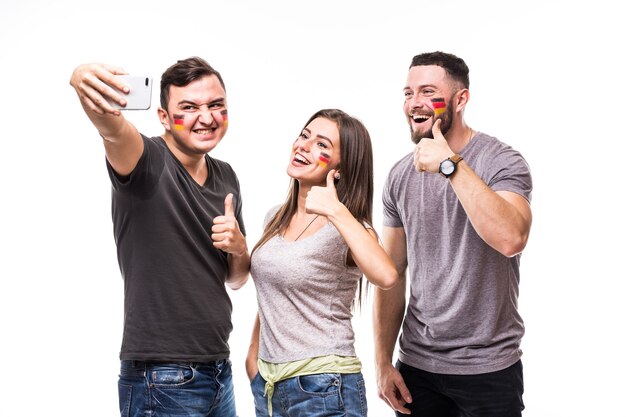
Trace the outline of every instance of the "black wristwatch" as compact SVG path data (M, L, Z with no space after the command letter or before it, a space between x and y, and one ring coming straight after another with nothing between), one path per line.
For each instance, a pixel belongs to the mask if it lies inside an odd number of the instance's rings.
M449 178L455 173L458 163L463 159L459 154L455 154L441 162L439 168L439 173L446 178Z

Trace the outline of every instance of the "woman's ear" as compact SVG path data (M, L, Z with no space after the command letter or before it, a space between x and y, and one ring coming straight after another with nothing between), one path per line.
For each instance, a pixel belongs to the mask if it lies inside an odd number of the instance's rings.
M337 169L334 175L334 177L335 181L336 181L340 180L341 176L339 169Z

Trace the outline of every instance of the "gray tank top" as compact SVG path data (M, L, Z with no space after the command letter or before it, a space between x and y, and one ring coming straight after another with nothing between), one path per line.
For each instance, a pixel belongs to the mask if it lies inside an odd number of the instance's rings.
M260 322L259 358L272 363L281 363L333 354L341 356L356 356L354 348L354 334L351 323L351 308L355 295L358 281L362 274L358 267L346 267L347 244L334 226L330 222L313 235L297 241L287 241L277 235L253 253L251 264L251 274L256 285ZM273 215L275 208L268 215Z

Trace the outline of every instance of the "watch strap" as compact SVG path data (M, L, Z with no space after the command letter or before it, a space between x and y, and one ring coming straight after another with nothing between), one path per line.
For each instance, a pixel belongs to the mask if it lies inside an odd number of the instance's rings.
M453 163L454 161L455 167L462 159L463 161L463 156L462 158L459 154L455 154L449 158Z

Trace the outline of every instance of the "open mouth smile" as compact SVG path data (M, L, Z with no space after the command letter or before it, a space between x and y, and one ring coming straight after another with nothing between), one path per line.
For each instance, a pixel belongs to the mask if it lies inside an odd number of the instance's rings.
M410 116L414 122L419 124L424 122L428 120L432 117L432 115L420 114L411 114Z
M200 135L207 135L211 133L215 132L216 129L208 129L204 128L206 129L194 129L193 132Z
M296 153L294 157L294 161L300 163L304 165L310 165L311 162L299 153Z

